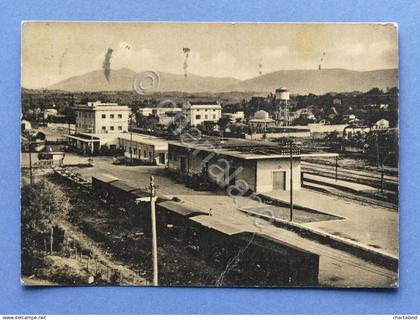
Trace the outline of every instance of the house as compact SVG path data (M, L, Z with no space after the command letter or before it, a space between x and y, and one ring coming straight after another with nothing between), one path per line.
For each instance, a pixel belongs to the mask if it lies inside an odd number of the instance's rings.
M131 113L131 109L127 106L121 106L116 103L103 103L99 101L94 102L88 102L87 105L79 105L74 108L76 115L76 133L93 133L97 134L127 132L128 128L129 117Z
M218 122L221 117L222 107L218 102L210 101L204 101L192 102L188 101L183 105L182 110L186 117L188 123L192 126L197 126L203 122L206 121Z
M389 121L385 119L381 119L376 122L375 123L373 127L375 129L385 129L389 128Z
M270 119L269 113L263 110L260 110L255 112L253 118L249 120L249 124L251 128L257 131L262 131L270 127L274 126L275 122L276 121L271 118Z
M233 113L224 113L223 112L222 117L228 118L231 122L240 122L244 121L245 117L245 115L243 111L237 111Z
M58 110L53 108L48 108L50 109L44 109L43 112L43 119L49 119L50 117L54 117L58 115Z
M337 154L320 153L316 154L305 154L294 145L290 156L290 148L286 146L281 146L275 143L253 141L242 139L233 139L210 137L206 140L202 139L191 143L169 142L168 149L168 170L180 177L187 177L205 172L209 179L217 183L221 187L237 187L244 192L251 191L259 193L265 192L290 190L291 186L295 190L301 189L301 159L305 157L318 156L337 156ZM289 181L292 174L293 186Z
M22 132L27 130L31 130L32 128L32 126L30 122L26 120L22 119L24 120L21 120L21 130Z

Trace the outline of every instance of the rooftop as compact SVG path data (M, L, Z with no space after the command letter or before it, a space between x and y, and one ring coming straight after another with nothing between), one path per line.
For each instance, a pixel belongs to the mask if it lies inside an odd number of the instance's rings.
M138 134L134 134L133 132L132 137L132 141L135 142L144 144L151 145L158 149L163 149L167 150L168 146L168 141L165 140L160 138L146 135ZM130 133L118 133L117 136L120 139L131 141Z
M178 142L169 142L169 144L179 146L190 150L200 150L211 153L213 152L226 156L250 160L253 159L267 159L290 158L290 147L285 145L280 145L276 143L268 142L252 141L244 139L240 139L209 137L207 137L198 141L194 141L190 143L177 141ZM338 156L338 154L334 153L312 152L308 150L305 150L299 146L295 145L292 148L292 158L313 157L331 157Z
M208 107L221 109L221 106L219 102L215 101L187 101L184 105L190 108L194 107L195 108L204 108Z
M101 101L98 101L94 102L89 102L86 104L81 104L74 107L74 109L85 110L119 110L124 111L124 109L127 111L131 110L128 106L120 105L117 104L119 103L102 103Z

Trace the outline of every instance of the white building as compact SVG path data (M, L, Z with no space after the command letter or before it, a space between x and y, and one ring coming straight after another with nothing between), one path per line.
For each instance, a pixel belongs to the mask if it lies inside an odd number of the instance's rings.
M187 101L183 106L183 111L186 117L188 123L192 126L196 126L206 121L218 122L221 117L222 107L218 102L191 102Z
M222 116L225 117L229 118L230 121L235 122L240 122L244 121L245 117L245 115L243 111L237 111L233 113L223 113Z
M95 102L90 102L86 105L80 105L73 108L76 112L76 133L110 133L127 132L130 113L132 112L128 106L121 106L116 103L103 103L99 101Z
M389 128L389 121L385 119L381 119L377 121L374 126L375 129L385 129Z
M262 130L266 129L266 128L274 126L274 120L270 118L269 113L263 110L259 110L254 113L254 117L253 118L249 120L249 124L253 129Z
M151 115L160 116L167 114L165 113L182 112L182 108L176 107L170 107L164 106L166 107L143 107L138 109L138 113L142 115L143 116L149 116Z
M298 191L301 187L301 159L308 157L334 157L338 154L326 153L320 153L314 154L304 153L297 147L292 148L292 158L288 146L280 146L275 143L264 143L240 139L225 139L215 138L196 141L192 145L173 141L168 144L168 170L182 177L190 176L201 173L205 167L209 178L221 186L236 185L244 190L244 186L257 193L288 190L293 189ZM292 174L293 185L289 181ZM292 161L292 169L289 167Z
M43 117L44 119L48 119L49 117L53 117L58 115L58 110L53 108L48 108L50 109L44 109L43 112Z
M140 161L151 164L158 165L165 165L167 161L168 143L166 140L151 136L136 134L131 135L127 133L123 133L118 136L118 147L124 150L124 155L127 159L131 159Z

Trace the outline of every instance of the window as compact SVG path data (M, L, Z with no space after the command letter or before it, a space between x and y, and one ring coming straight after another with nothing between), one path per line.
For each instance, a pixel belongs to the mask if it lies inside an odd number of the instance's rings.
M102 119L106 119L106 114L103 114L101 115Z
M200 115L196 115L195 118L197 120L201 119L201 116Z
M208 119L208 115L207 114L203 117L206 119Z
M118 126L118 130L121 131L122 131L122 126Z
M118 118L121 119L122 119L122 114L118 114Z
M110 118L113 119L114 119L114 114L110 114Z
M213 119L216 119L216 115L213 115Z
M145 159L147 157L147 153L145 149L144 151L144 155Z
M102 130L105 131L106 130L106 126L102 126Z
M110 130L113 131L114 131L114 126L110 126Z
M177 161L177 155L175 153L173 156L174 161Z

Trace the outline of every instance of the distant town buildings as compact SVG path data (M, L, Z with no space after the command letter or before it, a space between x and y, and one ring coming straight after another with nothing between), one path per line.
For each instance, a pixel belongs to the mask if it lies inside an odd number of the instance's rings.
M137 112L141 115L144 116L148 116L152 115L159 116L165 115L167 113L180 112L182 111L182 108L176 107L170 107L164 106L166 107L145 107L139 108Z
M390 124L389 126L389 121L385 119L381 119L379 120L374 124L373 128L376 129L385 129L389 128Z
M245 119L245 115L243 111L237 111L233 113L223 113L222 116L227 118L232 122L243 122Z
M195 126L199 125L204 122L209 121L217 123L221 117L222 111L221 113L222 108L220 104L216 102L205 101L193 102L188 101L184 104L182 109L186 117L187 121L191 126Z
M76 114L76 133L107 133L128 132L128 124L131 111L128 106L121 106L116 103L103 103L99 101L94 102L89 102L85 105L81 105L74 107Z
M50 117L54 117L58 115L58 110L53 108L48 108L50 109L44 109L43 112L43 119L48 119Z

